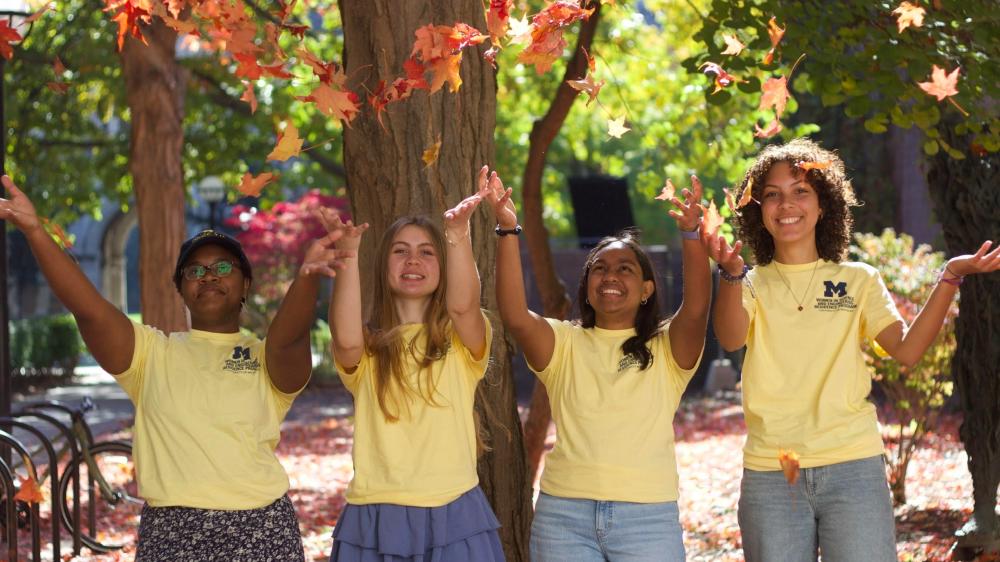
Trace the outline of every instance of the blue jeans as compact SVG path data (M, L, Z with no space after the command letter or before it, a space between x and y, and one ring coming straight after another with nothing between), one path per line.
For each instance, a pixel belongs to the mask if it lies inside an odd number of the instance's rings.
M564 498L541 493L537 502L531 533L530 546L532 562L672 562L685 560L685 556L677 502L641 503Z
M820 467L801 469L797 483L790 487L781 471L759 471L744 469L738 514L746 562L816 562L818 548L825 562L893 562L897 560L895 544L895 524L883 458L878 456Z

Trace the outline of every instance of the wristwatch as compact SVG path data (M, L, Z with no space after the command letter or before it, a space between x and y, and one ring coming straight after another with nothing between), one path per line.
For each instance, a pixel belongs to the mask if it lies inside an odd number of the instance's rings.
M503 229L498 223L494 230L498 236L519 235L523 230L520 224L516 225L511 229Z

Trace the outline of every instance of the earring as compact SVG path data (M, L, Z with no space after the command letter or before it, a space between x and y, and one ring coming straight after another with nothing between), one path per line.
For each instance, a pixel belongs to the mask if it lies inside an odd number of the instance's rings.
M585 298L585 302L587 305L591 305L590 304L589 298Z
M648 298L642 298L640 302L643 306L647 304Z

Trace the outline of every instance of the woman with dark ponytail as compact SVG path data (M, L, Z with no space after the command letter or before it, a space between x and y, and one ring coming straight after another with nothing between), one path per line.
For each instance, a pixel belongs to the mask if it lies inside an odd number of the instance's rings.
M711 278L704 234L700 234L700 182L692 176L693 190L682 190L684 200L671 199L677 210L669 211L682 232L683 264L683 302L669 321L660 319L653 266L634 229L603 239L588 255L578 288L579 321L565 322L540 316L527 308L517 234L521 232L509 191L496 179L489 196L498 220L497 297L502 321L524 352L527 362L547 389L558 436L554 450L547 457L533 523L530 546L532 562L601 560L617 562L683 561L685 556L678 510L678 485L672 421L682 394L699 363L705 339L711 289Z

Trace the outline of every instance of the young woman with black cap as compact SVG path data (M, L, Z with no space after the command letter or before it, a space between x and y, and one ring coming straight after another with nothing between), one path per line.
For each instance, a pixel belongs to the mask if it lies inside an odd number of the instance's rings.
M10 199L0 199L0 219L10 221L24 234L53 292L74 316L87 347L102 368L113 374L135 405L134 449L140 493L146 500L139 531L136 561L217 560L304 560L297 518L287 494L289 479L273 453L279 438L279 427L292 402L307 382L311 373L310 332L322 274L333 277L345 252L333 248L339 232L326 236L312 245L264 340L240 333L240 311L251 287L252 269L238 241L220 232L204 231L184 243L172 277L191 317L191 330L167 335L154 328L135 323L101 296L76 264L44 231L30 199L6 176L1 177Z

